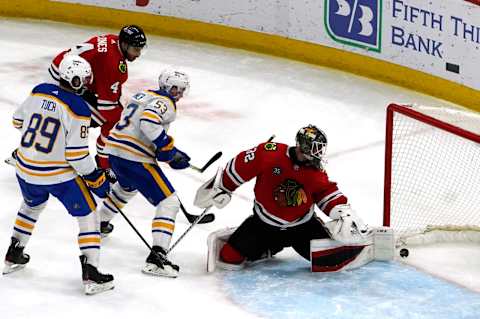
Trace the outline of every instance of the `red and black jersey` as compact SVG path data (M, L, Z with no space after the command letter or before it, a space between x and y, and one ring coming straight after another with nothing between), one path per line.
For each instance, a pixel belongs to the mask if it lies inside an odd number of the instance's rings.
M240 153L229 162L223 172L222 181L224 187L232 192L238 187L249 180L256 177L254 190L255 196L254 210L263 221L269 224L283 228L299 225L309 220L314 214L314 203L327 215L334 206L347 203L347 199L338 189L336 183L329 180L326 172L310 167L297 165L289 156L289 148L286 144L274 143L263 143L258 146Z
M87 88L97 95L98 99L98 111L111 110L118 106L122 91L122 85L128 80L128 71L126 61L120 49L118 35L108 34L94 37L83 43L75 46L68 50L62 52L55 57L49 69L50 74L55 80L59 81L59 66L65 54L70 53L79 55L88 61L91 65L93 76L93 83Z

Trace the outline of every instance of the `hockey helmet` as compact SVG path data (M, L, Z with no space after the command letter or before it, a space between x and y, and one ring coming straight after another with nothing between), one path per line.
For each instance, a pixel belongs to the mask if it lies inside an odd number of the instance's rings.
M315 126L310 124L309 126L303 127L297 132L296 137L296 145L307 160L310 166L323 170L326 163L326 159L327 139L326 134L321 130Z
M119 37L120 42L124 42L130 46L141 48L145 47L147 40L144 32L141 27L140 27L136 25L127 25L122 28L120 32Z
M81 90L85 85L92 83L93 79L93 76L90 64L83 58L77 55L66 54L64 57L59 66L59 72L61 80L65 81L69 84L71 88L77 91Z
M177 100L187 94L189 90L190 84L189 78L187 74L183 72L172 69L165 69L160 73L158 81L159 83L159 89L163 90L170 94ZM177 91L173 92L171 89L175 87Z

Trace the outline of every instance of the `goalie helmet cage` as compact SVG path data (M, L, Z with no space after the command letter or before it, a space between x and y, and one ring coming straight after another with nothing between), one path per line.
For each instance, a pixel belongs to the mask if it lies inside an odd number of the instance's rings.
M423 243L466 239L471 242L472 232L477 242L480 228L480 114L458 109L408 105L390 104L387 109L386 128L384 197L384 226L391 226L395 231L397 240L414 237L419 234L425 234L435 230L462 233L461 239L454 239L444 235L434 236L427 240L421 238L419 243Z

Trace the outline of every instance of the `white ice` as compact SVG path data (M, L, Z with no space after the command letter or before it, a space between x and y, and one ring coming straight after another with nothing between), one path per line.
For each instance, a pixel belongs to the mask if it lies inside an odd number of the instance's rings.
M311 122L325 130L329 139L329 175L349 198L354 207L370 225L380 225L382 220L384 135L385 107L392 102L413 102L421 104L443 106L450 103L394 86L339 71L254 53L192 42L149 36L148 53L129 66L129 77L123 96L128 97L135 91L155 86L159 71L168 66L179 66L191 76L191 93L179 103L179 115L171 130L177 145L191 155L193 164L201 165L219 149L225 153L217 164L223 164L241 150L252 147L276 134L276 140L291 144L299 127ZM0 279L0 311L2 318L83 318L108 316L146 318L154 316L181 318L189 316L219 318L258 318L258 314L250 312L229 298L218 276L206 273L206 237L211 231L228 226L236 226L252 212L252 183L240 188L229 206L222 211L217 211L215 223L195 227L170 255L181 268L180 278L168 279L145 276L140 271L148 251L121 217L114 219L115 230L111 237L105 240L102 248L101 269L115 274L116 290L92 297L85 297L81 292L79 254L76 242L77 228L75 220L69 216L57 200L51 198L26 249L32 260L25 269ZM0 106L3 115L0 119L0 159L6 158L19 142L19 133L11 126L11 113L26 98L33 86L46 79L48 65L55 54L96 34L117 31L38 21L2 19L0 24ZM0 216L0 251L7 248L17 210L22 200L12 167L1 164L0 169L0 187L2 210ZM183 203L191 213L200 213L191 205L196 188L213 174L214 167L202 175L190 170L178 172L165 168ZM124 210L144 235L149 238L153 208L139 195ZM189 225L180 212L177 220L174 241ZM479 263L477 259L459 280L468 281L469 276L478 276ZM300 258L287 251L279 257Z

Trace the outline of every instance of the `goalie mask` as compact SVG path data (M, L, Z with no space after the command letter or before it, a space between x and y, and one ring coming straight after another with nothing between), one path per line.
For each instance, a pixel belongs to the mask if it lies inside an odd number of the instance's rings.
M307 160L309 166L312 166L318 169L323 170L326 163L326 158L327 138L324 132L313 125L309 125L302 128L297 132L296 139L296 145Z
M159 77L159 88L165 91L173 97L177 102L181 98L188 93L190 85L189 83L189 79L188 75L182 72L170 69L167 69L162 71Z

